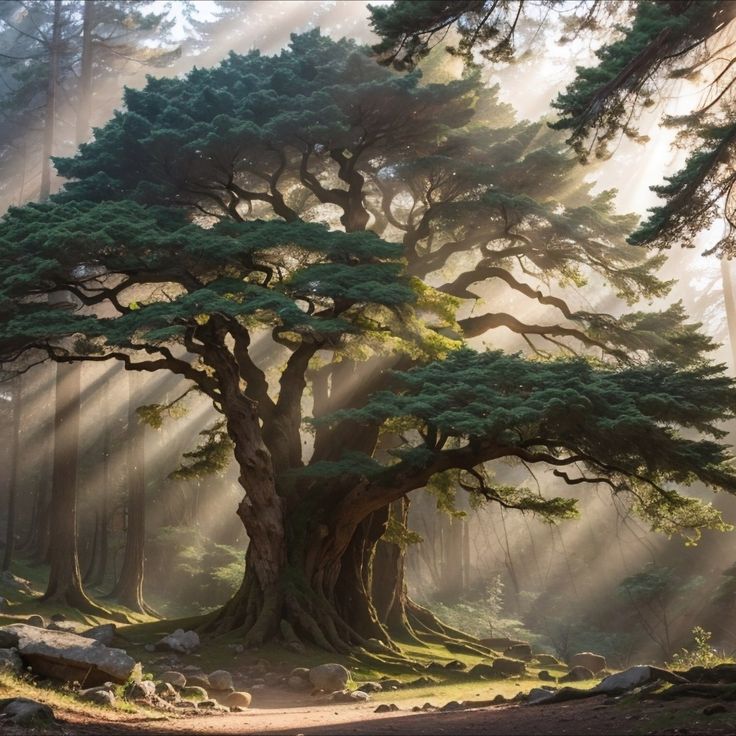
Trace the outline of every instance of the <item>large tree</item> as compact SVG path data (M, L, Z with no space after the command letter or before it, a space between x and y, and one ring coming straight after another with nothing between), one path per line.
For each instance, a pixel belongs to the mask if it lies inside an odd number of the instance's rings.
M210 624L220 629L242 628L246 644L256 645L275 635L341 651L374 637L391 644L372 599L371 566L392 505L444 473L470 492L503 505L562 519L575 513L575 501L493 483L488 463L509 460L550 465L570 486L602 482L649 521L666 532L723 526L712 506L682 494L682 487L697 481L733 492L736 485L717 423L731 416L736 400L730 380L704 357L713 346L676 304L658 313L596 314L576 292L586 283L615 290L624 304L665 294L669 287L653 273L661 261L624 243L633 218L614 214L611 192L592 196L558 136L540 124L519 123L474 74L443 84L424 83L419 73L401 75L380 66L350 41L334 42L314 32L293 37L291 46L275 57L232 55L216 69L196 69L185 79L150 79L145 90L127 90L126 107L72 158L55 162L70 183L51 203L12 210L0 227L0 351L4 360L121 361L128 370L169 370L210 398L222 417L190 459L191 472L220 461L232 446L245 495L238 511L250 539L244 585ZM525 338L533 357L482 349L472 338L488 338L499 328ZM434 627L426 612L415 606L391 615L404 631ZM45 297L61 290L73 293L83 306L75 313L50 310ZM539 323L525 318L529 305L548 313Z

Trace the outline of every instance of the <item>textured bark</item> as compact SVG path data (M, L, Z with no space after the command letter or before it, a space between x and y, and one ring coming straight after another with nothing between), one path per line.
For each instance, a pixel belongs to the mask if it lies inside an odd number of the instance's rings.
M59 363L57 369L54 421L54 443L50 516L49 556L51 565L48 586L42 600L58 602L95 614L104 614L105 610L92 603L83 590L79 565L77 545L77 475L80 407L81 365L77 363Z

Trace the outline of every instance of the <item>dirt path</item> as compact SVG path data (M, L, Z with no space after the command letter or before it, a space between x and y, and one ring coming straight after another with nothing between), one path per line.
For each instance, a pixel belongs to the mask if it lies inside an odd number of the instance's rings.
M376 704L300 707L289 709L253 709L247 713L204 717L180 718L158 721L138 719L114 723L91 722L73 714L58 713L63 721L61 731L65 736L131 736L138 733L147 736L181 736L185 734L201 734L205 736L263 735L274 736L478 736L633 736L653 734L660 736L732 736L736 731L736 706L728 704L725 712L709 716L703 715L702 710L710 701L691 699L665 703L655 702L605 705L602 697L589 700L543 706L504 705L465 711L420 713L405 711L382 714L373 713ZM13 733L0 727L0 734Z

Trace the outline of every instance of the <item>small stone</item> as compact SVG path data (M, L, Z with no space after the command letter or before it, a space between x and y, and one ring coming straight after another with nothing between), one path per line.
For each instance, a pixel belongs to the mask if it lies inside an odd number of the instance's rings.
M559 682L563 683L581 681L593 679L594 675L588 668L577 664L576 666L572 667L568 673L559 679Z
M177 690L170 682L158 682L156 685L156 694L166 700L173 701L179 697Z
M46 623L43 617L39 615L31 615L26 622L29 626L33 626L39 628L46 628Z
M53 712L49 706L26 698L15 698L5 702L2 708L3 715L8 718L9 722L19 726L27 726L34 727L45 724L53 724L55 720Z
M126 689L126 697L131 700L143 699L148 700L152 699L156 694L156 686L154 682L150 680L141 680L131 683Z
M112 623L97 626L89 629L81 633L80 635L86 638L90 638L100 642L106 646L110 646L113 644L116 634L116 625Z
M554 682L557 679L551 675L547 670L541 670L538 675L538 679L542 681Z
M302 667L297 667L292 669L289 675L291 677L298 677L305 680L309 680L309 669Z
M58 612L56 613L55 613L50 617L52 622L57 622L66 621L67 617L63 614Z
M211 685L208 676L201 672L197 674L191 674L186 677L187 686L188 685L208 689L212 686Z
M235 707L247 709L250 706L252 698L250 693L242 691L236 691L229 694L223 704L231 708Z
M433 705L428 702L425 702L421 707L421 711L427 712L431 711L435 711L438 710L436 706Z
M187 686L187 678L180 672L170 670L162 673L158 679L163 683L167 683L177 688L181 688Z
M186 631L178 628L175 632L164 637L155 644L156 650L165 650L188 654L199 648L200 644L200 640L198 634L194 631Z
M220 691L232 690L234 689L232 676L231 673L225 670L218 670L211 672L208 676L209 681L212 689Z
M102 687L100 688L93 688L79 693L80 699L86 702L90 702L99 705L110 707L114 707L116 703L116 699L114 693Z
M703 715L709 716L717 714L722 713L728 712L728 708L724 704L720 703L716 703L705 706L701 711Z
M459 671L463 671L467 669L467 665L463 662L458 660L452 660L444 665L444 668L448 670Z
M314 688L328 693L345 689L350 678L350 673L344 666L334 663L328 663L311 668L309 672L309 679Z
M381 679L380 683L384 691L389 690L397 689L401 688L402 684L400 680L389 678L385 679Z
M218 705L215 700L211 699L207 699L198 702L198 708L211 709L215 708Z
M199 686L187 684L187 686L181 689L180 694L183 699L203 700L208 700L208 694L206 690Z
M558 666L561 664L557 658L552 655L545 653L538 653L540 654L535 654L534 659L539 665L546 666Z
M184 708L195 709L198 707L194 701L184 700L180 700L173 705L178 708Z
M450 701L440 708L440 711L444 712L460 710L464 707L462 703L458 701Z
M382 692L383 688L382 684L375 682L364 682L358 686L357 690L367 693L371 693Z
M391 705L385 703L381 703L383 704L378 705L376 709L373 711L376 713L381 713L390 712L395 709L391 707Z

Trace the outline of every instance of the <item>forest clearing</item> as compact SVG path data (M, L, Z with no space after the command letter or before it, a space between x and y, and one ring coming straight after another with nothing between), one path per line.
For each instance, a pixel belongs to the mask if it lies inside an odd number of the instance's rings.
M724 734L736 731L736 466L736 304L731 260L736 251L736 6L731 0L198 0L5 0L0 12L0 732L82 734Z

